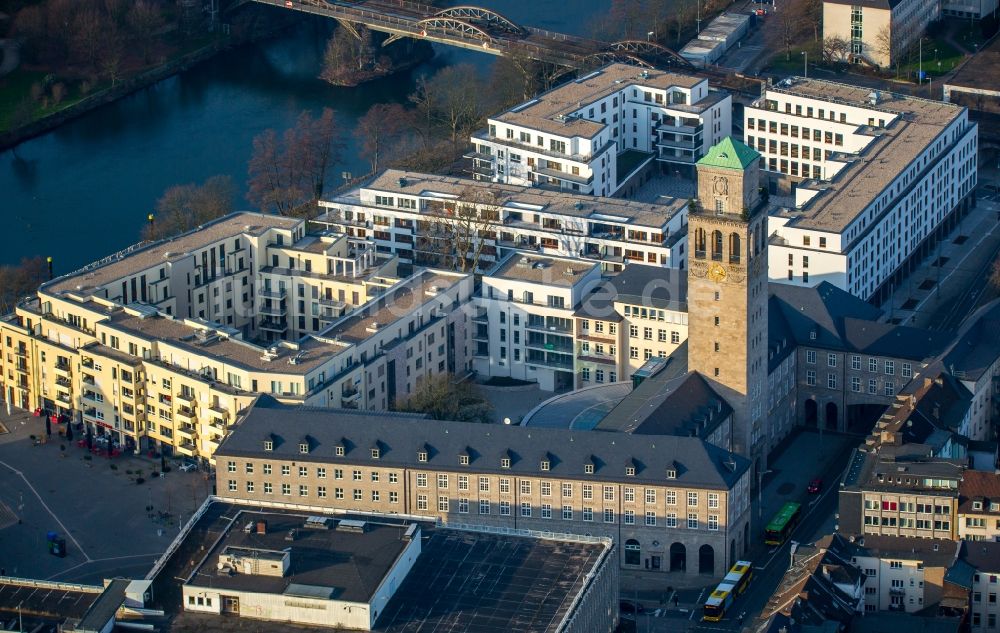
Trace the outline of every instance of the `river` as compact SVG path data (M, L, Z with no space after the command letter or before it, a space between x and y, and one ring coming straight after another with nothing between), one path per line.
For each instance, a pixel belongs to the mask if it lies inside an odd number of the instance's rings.
M84 116L0 155L0 264L14 263L27 256L53 256L56 274L68 272L136 242L142 226L162 192L171 185L201 181L215 174L230 174L240 189L239 206L249 208L244 198L247 165L253 136L268 128L281 130L291 126L300 111L333 107L349 141L339 164L331 166L328 186L339 185L342 172L364 173L350 134L356 121L375 102L405 102L418 75L432 73L443 65L466 62L490 72L493 56L436 45L437 57L409 73L354 88L333 87L317 79L325 41L325 27L312 18L278 38L224 52L203 64ZM475 3L498 11L517 23L585 36L594 16L607 11L611 0L573 0L569 3L533 0L498 0Z

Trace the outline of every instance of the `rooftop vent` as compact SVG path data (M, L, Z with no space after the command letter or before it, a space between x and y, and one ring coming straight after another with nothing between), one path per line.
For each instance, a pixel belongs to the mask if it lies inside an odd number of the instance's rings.
M337 524L336 531L342 532L361 533L365 533L367 530L367 524L365 521L344 519Z
M372 321L366 329L368 332L372 332L373 333L378 331L380 327L380 323L376 321Z
M328 518L319 516L310 516L304 521L303 527L309 529L328 530L331 526Z
M289 358L288 363L291 365L296 365L303 359L306 354L306 351L299 351L293 356Z
M522 268L528 268L530 267L530 263L527 257L522 257L518 260L517 265L517 267Z

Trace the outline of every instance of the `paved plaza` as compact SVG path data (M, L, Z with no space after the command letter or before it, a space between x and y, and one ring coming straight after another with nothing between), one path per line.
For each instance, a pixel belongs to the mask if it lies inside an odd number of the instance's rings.
M150 476L160 466L158 459L131 457L94 457L74 442L61 444L58 437L36 446L30 437L46 434L43 420L15 410L13 417L0 412L0 423L9 431L0 435L0 570L8 575L61 581L100 584L104 576L127 575L142 577L176 534L181 521L198 507L210 491L210 483L203 473L181 473L175 468L163 478ZM68 555L62 559L47 553L46 532L55 531L66 540ZM146 480L141 484L135 483L138 476Z

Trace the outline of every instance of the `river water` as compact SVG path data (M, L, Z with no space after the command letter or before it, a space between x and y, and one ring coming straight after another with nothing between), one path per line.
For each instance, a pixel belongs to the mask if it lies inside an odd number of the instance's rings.
M436 45L437 57L407 74L367 84L357 88L337 88L317 80L327 29L316 17L276 39L228 51L197 67L88 114L0 156L0 264L13 263L29 255L53 256L56 274L68 272L136 242L145 219L164 190L171 185L199 181L216 174L232 175L240 190L239 206L250 207L243 198L252 138L266 128L286 129L303 109L334 108L349 141L340 163L331 167L328 186L339 184L342 172L364 173L366 166L357 156L349 130L371 105L378 102L404 102L414 86L415 78L448 64L472 63L489 73L493 56ZM475 3L496 10L517 23L586 36L595 16L607 11L611 0L497 0Z

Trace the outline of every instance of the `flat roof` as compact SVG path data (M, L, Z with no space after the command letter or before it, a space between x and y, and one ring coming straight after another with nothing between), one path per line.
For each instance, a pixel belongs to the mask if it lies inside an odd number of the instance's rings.
M296 342L279 342L272 346L280 353L270 361L263 359L268 348L224 335L210 337L205 341L198 339L197 332L202 329L186 323L182 320L163 315L145 316L121 308L108 313L110 327L181 348L196 354L209 356L218 361L232 364L245 369L290 374L305 374L345 349L345 345L326 342L308 334ZM201 367L179 368L183 370L198 371ZM289 362L294 356L295 364Z
M281 512L241 510L231 515L231 521L184 584L215 589L273 594L303 595L306 588L323 588L325 592L310 590L310 595L350 602L369 602L409 542L406 525L365 521L365 531L343 531L337 528L341 519L330 517L330 529L303 528L305 522L313 514L306 512ZM240 553L250 556L254 550L262 550L262 558L287 548L290 561L288 573L283 576L237 573L230 575L219 572L217 568L221 553ZM266 521L266 534L257 534L255 527L246 534L244 525ZM296 530L294 541L285 540L291 530Z
M359 343L369 338L375 331L392 326L396 321L409 316L412 311L429 301L439 292L444 292L469 275L464 274L425 269L392 287L382 294L352 311L320 333L325 339L333 339L353 344Z
M528 282L563 287L572 287L588 273L598 268L600 263L584 260L543 256L521 251L515 251L508 256L487 276L491 278Z
M592 138L606 128L608 124L569 116L617 91L633 85L661 89L676 87L690 89L707 80L701 77L641 68L632 65L615 63L549 90L490 119L537 130L565 137L578 137Z
M270 228L293 229L303 223L302 219L251 212L237 212L207 223L179 236L155 242L132 251L112 256L72 273L57 278L39 289L52 294L71 292L86 295L92 294L102 287L115 281L161 264L177 261L204 247L225 239L242 235L260 236Z
M571 613L590 578L602 565L618 563L608 555L610 545L598 539L576 538L567 540L529 535L505 535L435 526L432 522L419 522L422 534L421 555L381 613L373 630L384 633L407 633L412 631L504 633L519 631L554 633L565 616ZM263 513L268 521L268 532L283 521L301 522L306 512L277 508L261 511L213 498L189 534L183 538L154 581L153 594L157 607L172 613L179 611L181 602L179 578L186 578L201 561L200 547L210 547L230 524L239 536L248 519L230 520L242 511L242 518ZM215 615L180 612L171 623L170 633L184 633L207 630L229 630L228 619ZM327 514L332 519L348 518L382 525L389 535L404 531L411 522L401 518ZM316 630L310 627L254 619L253 629L262 633L281 633ZM331 531L299 530L307 533L320 538ZM346 568L349 579L367 571ZM342 536L369 537L372 532L363 535L336 533ZM295 544L291 544L293 568L295 564ZM281 540L285 533L275 530Z
M662 228L689 204L686 199L660 196L661 202L651 203L549 190L533 187L484 182L470 179L389 169L381 173L358 189L325 202L361 205L360 196L360 189L393 194L400 194L438 200L457 200L471 190L481 189L496 192L499 197L498 202L507 211L548 214L582 218L607 223L634 224L652 228ZM313 220L323 223L323 215ZM441 198L442 194L452 198Z
M767 88L767 94L778 93L901 115L891 126L871 130L872 142L858 155L845 155L847 163L832 180L805 180L799 187L806 189L814 189L821 192L800 209L780 209L776 215L792 218L788 225L840 233L851 223L951 124L961 115L965 108L961 106L888 92L879 91L878 105L870 104L871 89L822 80L795 77L790 87L772 86Z
M0 583L0 612L16 613L20 604L25 615L29 614L46 617L73 618L82 618L102 594L103 588L96 586L88 587L87 590L59 589L38 586L33 584L24 584L9 580Z

